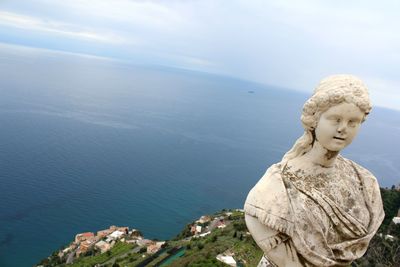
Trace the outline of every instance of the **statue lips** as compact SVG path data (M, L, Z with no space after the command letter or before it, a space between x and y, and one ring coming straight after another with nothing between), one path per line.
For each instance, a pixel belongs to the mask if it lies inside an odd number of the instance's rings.
M345 141L345 138L344 137L340 137L334 136L333 138L337 140Z
M345 146L346 142L346 138L344 137L335 136L334 135L333 140L334 143L342 148Z

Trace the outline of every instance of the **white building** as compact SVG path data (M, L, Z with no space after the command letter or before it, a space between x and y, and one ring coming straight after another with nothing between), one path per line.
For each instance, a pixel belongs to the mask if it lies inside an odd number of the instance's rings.
M198 236L203 237L208 235L212 232L209 231L204 233L203 233Z
M115 231L108 236L115 240L120 239L125 233L121 231L117 230Z
M394 236L390 235L385 235L385 240L395 241L393 240L395 239Z
M230 266L236 267L236 262L232 256L228 256L221 254L220 254L216 256L216 259Z
M393 223L398 224L400 224L400 217L395 217L392 219Z

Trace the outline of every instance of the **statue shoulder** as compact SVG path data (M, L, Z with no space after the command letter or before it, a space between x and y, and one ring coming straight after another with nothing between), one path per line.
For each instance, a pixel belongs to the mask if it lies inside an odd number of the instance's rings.
M265 196L265 192L266 193L270 191L276 191L280 189L284 189L284 187L281 174L281 170L282 168L280 162L269 167L265 173L261 178L251 190L249 194L250 197L259 197L260 195Z
M282 179L282 167L279 163L271 166L257 183L250 191L248 195L244 206L244 210L246 214L257 218L263 224L270 227L275 230L290 235L292 226L291 213L290 214L289 201L285 186Z
M383 205L381 196L380 189L377 179L369 170L351 160L343 158L347 163L352 165L359 178L361 183L362 183L363 189L367 196L365 200L370 209L374 214L373 214L379 224L383 220L384 216Z
M353 167L357 173L360 179L364 182L370 184L375 184L379 187L377 180L373 173L364 167L353 161L349 159L345 158L342 157L342 160Z

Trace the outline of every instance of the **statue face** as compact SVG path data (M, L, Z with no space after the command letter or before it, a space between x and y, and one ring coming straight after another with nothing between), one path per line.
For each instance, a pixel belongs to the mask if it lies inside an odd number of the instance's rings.
M315 130L316 140L318 142L325 148L331 151L340 151L352 142L353 139L357 134L363 118L364 114L357 106L351 103L343 102L330 108L321 114L319 121Z

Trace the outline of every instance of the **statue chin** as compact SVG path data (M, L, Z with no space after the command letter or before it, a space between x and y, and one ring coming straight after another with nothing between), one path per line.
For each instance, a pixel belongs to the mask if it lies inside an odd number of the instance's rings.
M303 108L302 121L306 131L296 142L291 150L287 152L281 161L269 167L265 174L250 191L244 205L246 224L255 241L264 252L264 256L258 266L347 266L366 252L369 242L375 234L384 218L383 209L379 186L375 177L367 170L354 162L339 155L340 151L352 142L370 109L367 89L359 79L348 75L336 75L323 80ZM316 126L314 134L307 130Z

